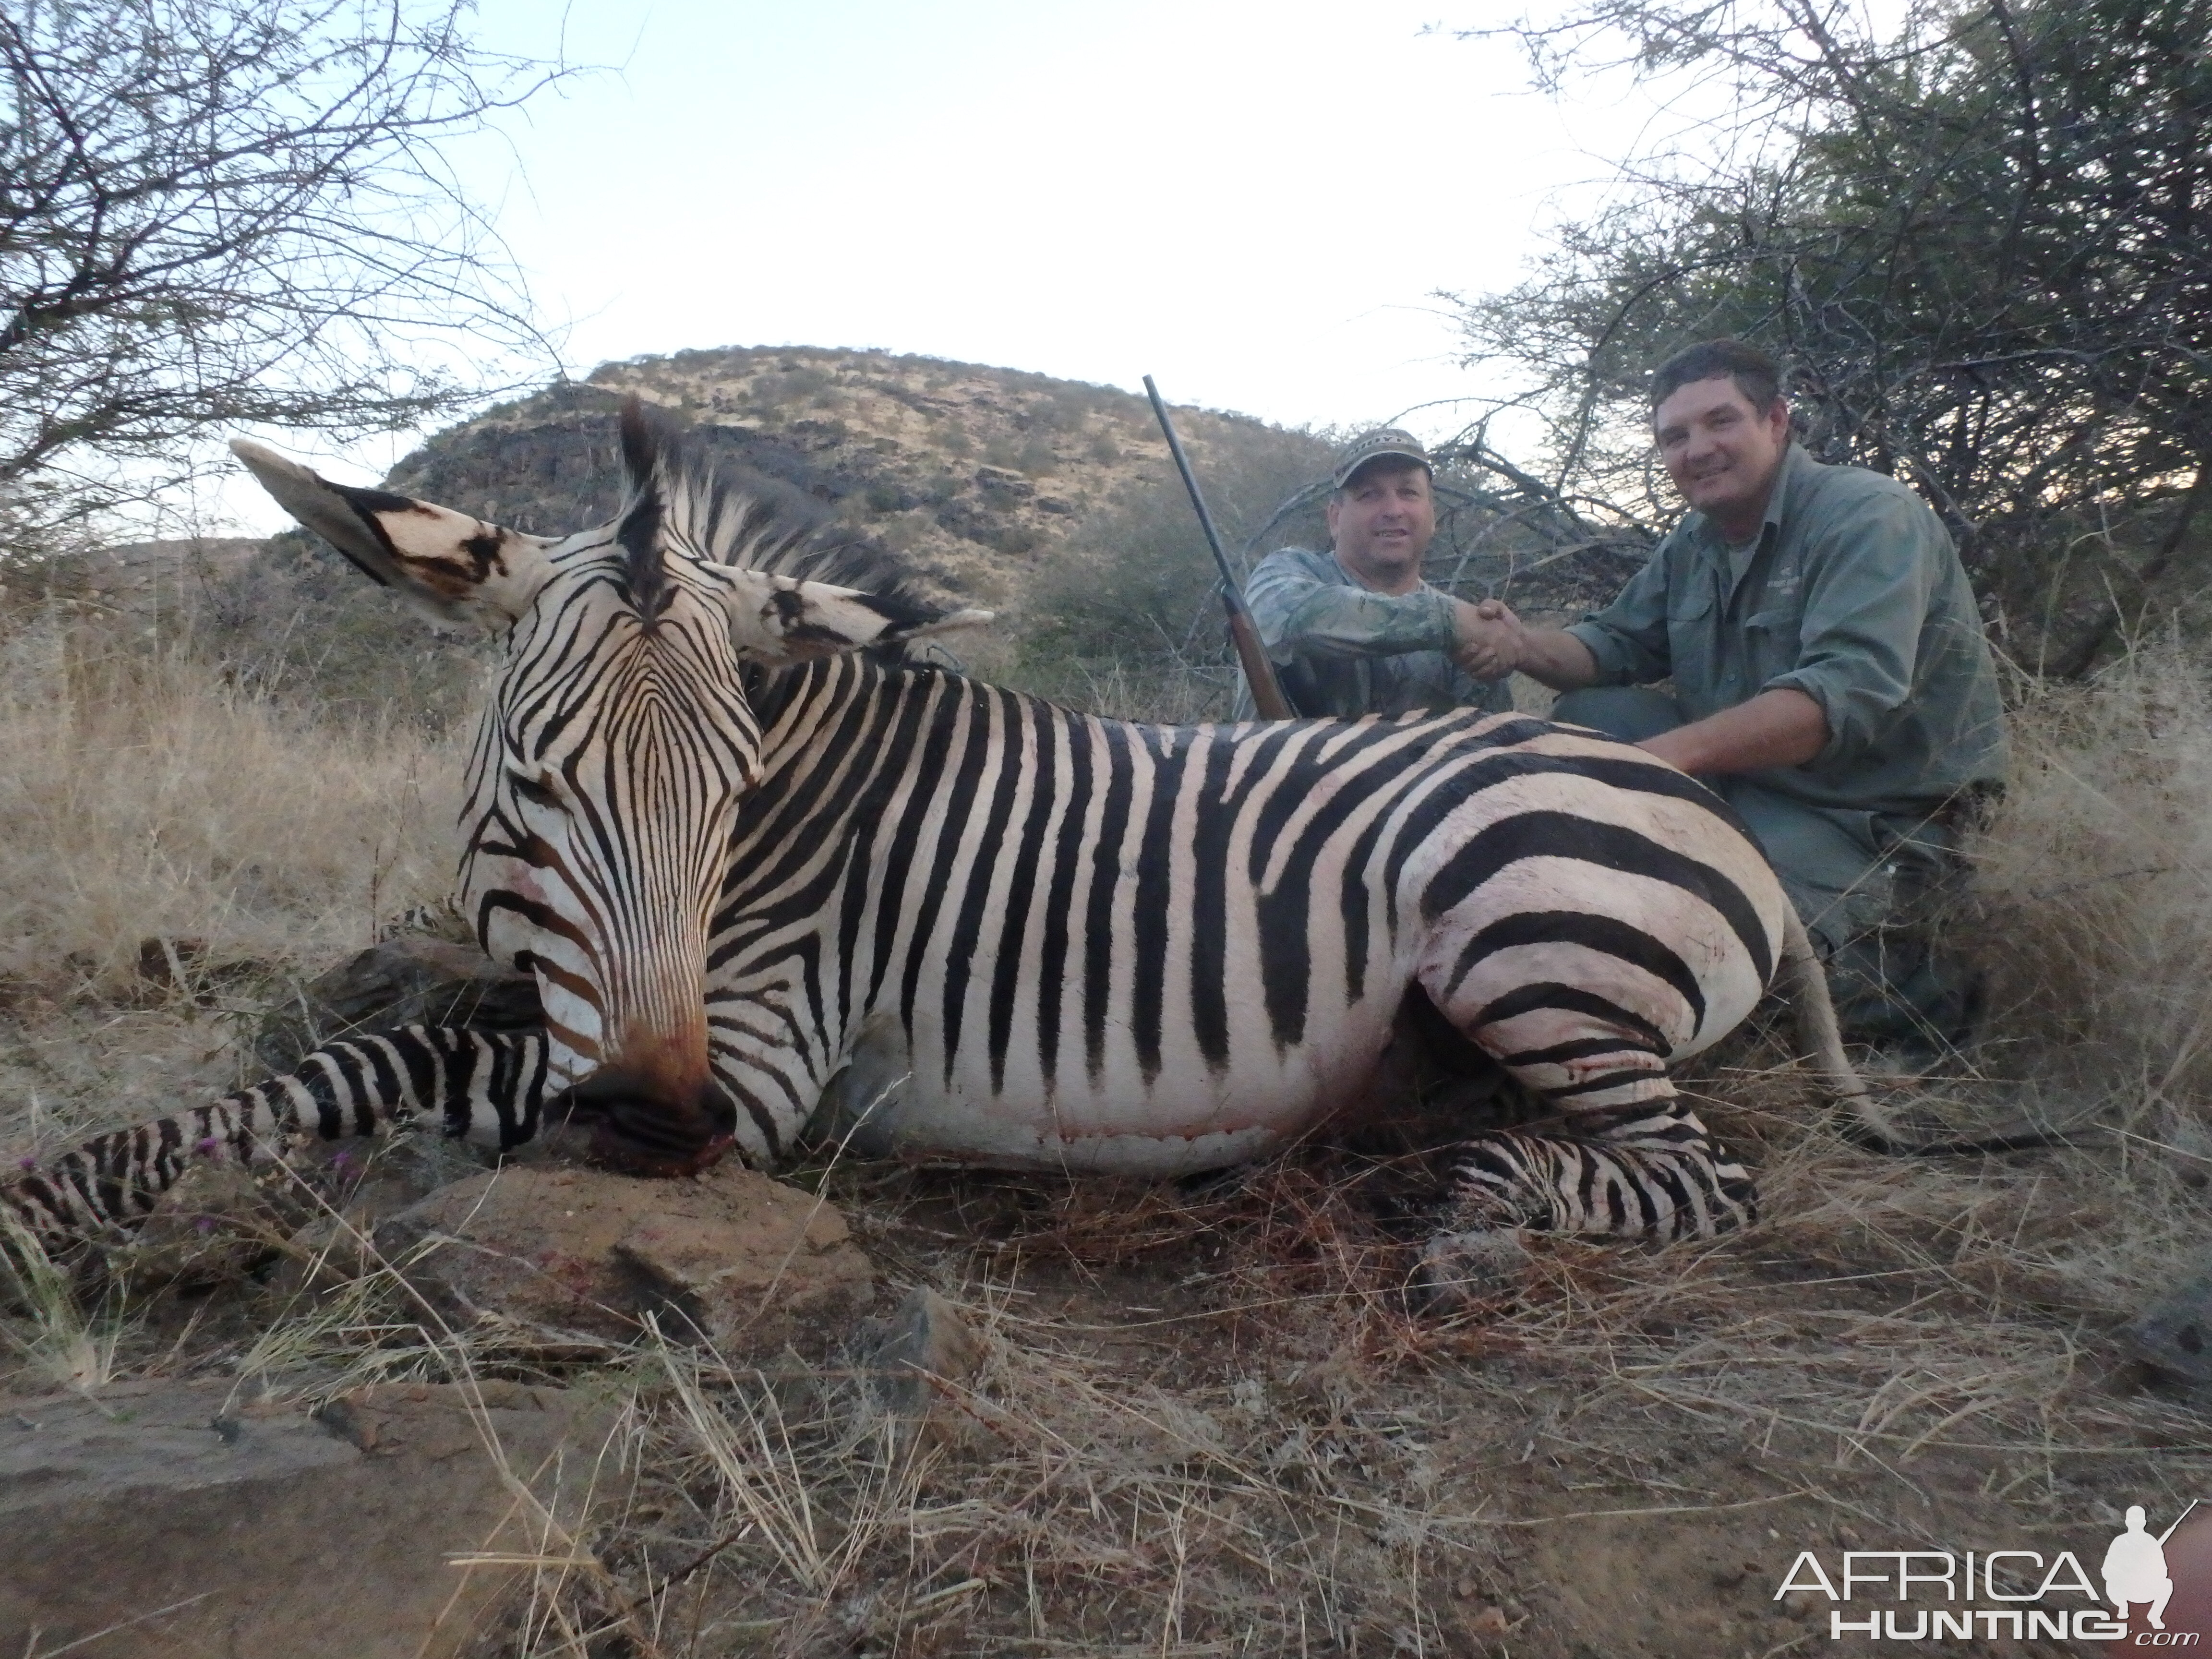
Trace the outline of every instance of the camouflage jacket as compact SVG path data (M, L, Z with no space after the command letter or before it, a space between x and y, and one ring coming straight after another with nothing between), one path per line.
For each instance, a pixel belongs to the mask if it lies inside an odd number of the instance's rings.
M1448 654L1455 640L1450 599L1428 584L1401 597L1375 592L1358 584L1330 553L1292 548L1273 552L1257 564L1246 586L1246 600L1292 703L1302 714L1346 717L1474 706L1504 713L1513 707L1507 682L1477 680L1459 669ZM1250 714L1249 696L1240 695L1239 716Z

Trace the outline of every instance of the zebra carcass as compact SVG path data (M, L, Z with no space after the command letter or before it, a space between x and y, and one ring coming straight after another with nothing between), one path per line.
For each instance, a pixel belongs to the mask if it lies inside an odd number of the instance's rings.
M8 1200L33 1233L57 1243L141 1213L195 1161L279 1157L290 1144L418 1120L503 1149L555 1128L605 1164L647 1176L690 1172L727 1153L770 1166L812 1134L836 1133L862 1152L1051 1170L1174 1175L1249 1160L1373 1101L1395 1016L1413 993L1559 1111L1556 1126L1475 1135L1460 1151L1443 1211L1446 1231L1515 1224L1658 1238L1711 1235L1750 1213L1752 1184L1676 1095L1668 1068L1738 1025L1779 972L1791 973L1826 1074L1850 1088L1819 970L1763 855L1724 804L1641 750L1529 717L1474 714L1162 728L1099 719L891 654L891 647L988 618L932 611L877 557L793 537L661 434L633 400L623 419L629 495L614 522L560 540L525 535L399 495L334 484L257 445L234 446L271 494L357 566L436 617L503 635L506 652L469 762L458 896L488 952L537 976L546 1015L542 1033L414 1029L330 1044L289 1075L172 1117L97 1138L9 1182Z

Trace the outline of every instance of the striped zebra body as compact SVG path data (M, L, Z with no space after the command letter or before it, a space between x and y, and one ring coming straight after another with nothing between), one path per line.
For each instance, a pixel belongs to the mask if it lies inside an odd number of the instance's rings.
M942 671L862 654L976 617L936 617L895 588L829 586L742 500L684 468L632 410L624 422L633 498L617 524L556 544L380 492L343 489L250 445L240 451L281 501L358 564L439 614L504 629L509 647L471 761L459 893L489 952L536 973L547 1015L542 1038L416 1030L319 1050L295 1074L173 1119L99 1138L4 1188L16 1216L56 1245L137 1215L194 1159L278 1156L291 1143L434 1117L446 1131L506 1150L550 1127L610 1166L661 1176L696 1170L728 1150L770 1165L812 1135L878 1154L1128 1174L1176 1174L1246 1161L1376 1101L1379 1066L1406 1000L1425 995L1457 1030L1559 1109L1558 1125L1479 1137L1463 1149L1447 1208L1447 1230L1526 1224L1659 1238L1711 1234L1749 1213L1750 1184L1677 1099L1667 1068L1739 1024L1784 960L1826 1010L1817 967L1758 848L1716 796L1640 750L1524 716L1476 714L1164 728L1098 720Z
M1589 1110L1670 1098L1665 1066L1732 1029L1759 997L1779 947L1781 896L1762 858L1714 797L1641 752L1524 717L1458 714L1431 718L1162 729L1099 720L946 674L840 659L793 672L763 740L764 772L714 922L706 1000L717 1075L742 1108L738 1139L753 1160L781 1157L809 1123L866 1152L1131 1174L1177 1174L1263 1156L1328 1115L1368 1103L1401 1002L1417 987L1467 1034L1546 1096Z

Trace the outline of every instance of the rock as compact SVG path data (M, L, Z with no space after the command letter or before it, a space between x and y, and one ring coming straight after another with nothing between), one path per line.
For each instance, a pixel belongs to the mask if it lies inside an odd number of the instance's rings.
M1464 1627L1471 1636L1486 1642L1498 1642L1509 1632L1511 1622L1502 1607L1493 1605L1482 1605L1464 1620Z
M868 1302L873 1274L836 1208L814 1195L731 1164L690 1179L655 1181L571 1167L511 1167L448 1186L380 1224L374 1237L380 1252L434 1302L465 1319L494 1316L539 1328L623 1340L637 1336L647 1314L674 1340L706 1339L727 1359L775 1354L788 1345L816 1352Z
M141 1006L156 1006L179 996L202 1008L217 1006L228 992L267 971L264 965L251 960L214 960L205 939L185 937L155 936L140 939L137 949L135 995L126 991L129 1000ZM72 952L64 961L88 974L98 972L98 959L86 953Z
M855 1366L887 1414L899 1423L898 1438L909 1442L942 1433L949 1424L942 1397L932 1378L958 1383L973 1376L982 1364L983 1346L953 1304L932 1289L919 1286L886 1319L861 1321L856 1343Z
M194 971L206 957L207 947L204 939L184 938L149 937L140 939L137 949L137 969L139 977L148 984L167 988L185 989L191 984Z
M974 476L976 485L987 494L1016 501L1026 499L1036 495L1036 487L1032 480L1017 470L990 465L981 465L976 470Z
M326 1205L292 1233L283 1247L283 1258L264 1278L265 1289L280 1306L311 1291L331 1291L381 1267L372 1241L378 1224L447 1185L483 1173L487 1159L478 1148L420 1127L413 1132L372 1142L311 1143L295 1154L295 1168L326 1196Z
M383 1386L343 1396L319 1411L240 1405L225 1382L125 1382L92 1394L0 1401L0 1652L70 1652L84 1659L167 1659L217 1653L236 1659L432 1659L464 1651L528 1571L511 1565L456 1566L453 1554L493 1550L526 1556L544 1544L534 1506L517 1504L487 1443L565 1526L574 1524L611 1419L599 1403L572 1393L513 1384Z
M2136 1357L2160 1371L2192 1384L2212 1384L2212 1261L2206 1261L2194 1275L2184 1280L2142 1315L2126 1329L2126 1339Z
M535 977L501 966L474 947L426 937L407 937L377 945L307 984L295 1000L271 1011L255 1041L256 1056L275 1073L288 1072L312 1048L337 1036L418 1024L497 1030L524 1030L543 1026L544 1018Z

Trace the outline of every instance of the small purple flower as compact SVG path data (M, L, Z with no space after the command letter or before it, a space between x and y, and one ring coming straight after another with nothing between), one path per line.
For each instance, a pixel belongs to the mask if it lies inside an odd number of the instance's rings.
M19 1158L19 1167L25 1171L34 1171L38 1167L37 1160L33 1157L26 1155Z
M194 1224L196 1231L204 1236L212 1234L216 1224L214 1217L207 1215L202 1215L195 1218Z
M195 1151L202 1156L213 1156L221 1145L219 1138L211 1135L204 1138L196 1143Z

